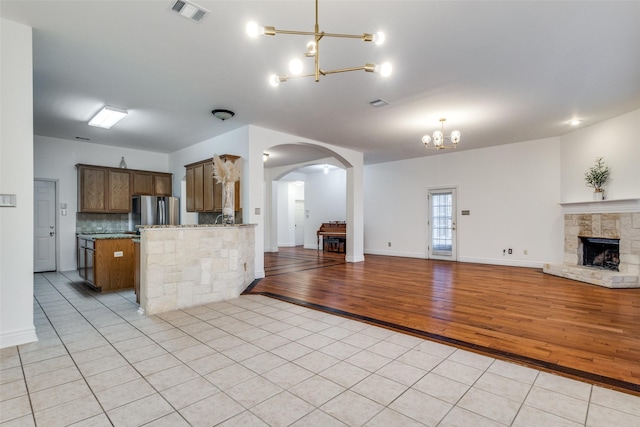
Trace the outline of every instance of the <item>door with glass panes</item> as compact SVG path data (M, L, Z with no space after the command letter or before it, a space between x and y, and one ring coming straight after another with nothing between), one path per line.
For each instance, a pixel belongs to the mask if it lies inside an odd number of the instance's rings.
M439 188L437 189L429 189L428 194L428 210L429 214L428 223L428 258L433 259L449 260L456 261L457 257L456 243L457 239L456 231L457 225L457 210L456 206L457 194L456 188Z

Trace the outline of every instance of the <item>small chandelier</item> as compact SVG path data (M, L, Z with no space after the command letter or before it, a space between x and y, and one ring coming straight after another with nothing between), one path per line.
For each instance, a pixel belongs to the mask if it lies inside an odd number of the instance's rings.
M426 149L435 149L437 150L449 148L456 148L459 142L461 137L461 133L456 130L452 131L450 136L444 136L444 123L446 120L446 118L440 118L439 120L441 123L441 130L436 130L432 136L426 135L422 136L422 141L424 144ZM447 139L453 145L445 145ZM428 145L433 141L433 147Z
M378 45L382 44L385 39L384 33L380 32L373 34L366 33L357 35L345 34L327 33L320 31L318 21L318 0L315 0L315 24L314 31L303 31L281 30L271 26L260 26L254 22L249 22L246 27L247 34L253 38L262 35L274 36L278 34L313 36L315 40L309 42L304 53L304 57L313 57L315 62L315 69L313 73L307 74L303 74L303 62L299 59L295 59L290 62L289 67L290 74L278 75L274 74L269 77L269 81L272 86L277 86L281 83L297 77L314 77L316 82L319 82L321 76L352 71L361 71L378 73L385 77L389 76L392 71L392 66L390 63L376 64L368 63L362 66L330 70L325 70L320 67L319 60L320 42L323 37L348 38L360 39L366 42L374 42Z

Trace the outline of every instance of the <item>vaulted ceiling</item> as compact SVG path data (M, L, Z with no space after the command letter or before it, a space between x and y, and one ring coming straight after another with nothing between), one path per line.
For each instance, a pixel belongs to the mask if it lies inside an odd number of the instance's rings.
M337 33L385 32L388 40L381 46L356 40L324 38L321 43L321 66L326 69L361 66L367 63L393 62L394 72L389 78L359 71L326 76L317 83L310 78L290 80L275 88L267 83L268 74L286 72L289 59L302 56L308 37L284 35L249 39L244 26L250 19L281 29L313 31L315 3L311 0L269 1L195 1L210 13L198 24L169 11L173 1L0 1L1 17L33 27L35 134L63 138L90 138L90 142L168 153L241 127L251 124L364 152L366 164L436 154L423 148L420 137L439 128L439 117L446 117L445 133L456 128L462 132L461 150L557 136L574 130L567 122L577 117L585 127L640 107L640 2L606 1L319 1L320 30ZM128 109L128 117L110 130L91 128L86 123L104 103ZM237 115L223 122L210 115L213 108L228 108ZM368 102L379 97L390 104L376 109ZM305 59L306 73L311 69L312 59Z

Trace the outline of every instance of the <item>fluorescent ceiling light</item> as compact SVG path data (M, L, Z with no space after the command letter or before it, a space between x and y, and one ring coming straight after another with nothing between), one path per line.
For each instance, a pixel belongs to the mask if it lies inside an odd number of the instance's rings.
M127 110L121 108L109 106L105 106L87 123L91 126L103 128L108 129L110 128L122 119L128 114Z

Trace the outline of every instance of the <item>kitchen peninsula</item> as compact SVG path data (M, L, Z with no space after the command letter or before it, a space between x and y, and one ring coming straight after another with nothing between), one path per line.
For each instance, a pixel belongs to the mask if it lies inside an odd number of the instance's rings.
M232 225L140 226L140 307L143 314L150 315L238 297L255 279L254 265L255 253L255 224Z

